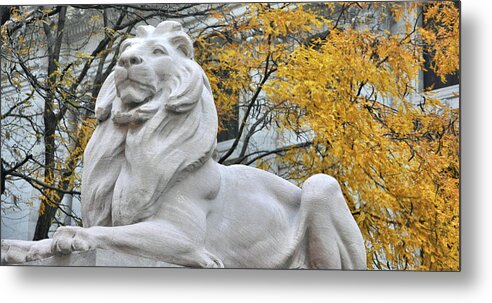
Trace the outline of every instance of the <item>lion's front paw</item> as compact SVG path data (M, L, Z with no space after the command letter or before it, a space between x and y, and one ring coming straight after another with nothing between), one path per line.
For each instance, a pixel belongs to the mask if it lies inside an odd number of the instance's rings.
M52 255L51 250L51 239L47 239L39 241L33 241L11 240L1 240L1 264L18 264L23 263L27 261L32 261L41 259L46 258Z
M78 227L74 227L69 226L58 228L53 237L53 243L52 241L51 251L56 254L68 254L75 251L86 251L95 248L90 232L86 228Z
M29 249L26 243L20 241L12 240L1 240L1 264L16 264L20 263L25 262L27 253Z
M43 259L49 257L53 255L52 250L51 252L52 239L45 239L43 240L37 241L35 245L32 245L28 252L26 256L26 260L27 262L32 261Z

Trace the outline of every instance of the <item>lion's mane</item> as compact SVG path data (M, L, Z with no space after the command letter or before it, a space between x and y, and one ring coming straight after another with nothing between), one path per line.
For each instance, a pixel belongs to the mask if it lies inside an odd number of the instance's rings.
M217 125L217 116L210 86L203 70L193 59L193 49L190 38L183 32L180 23L165 20L156 27L146 26L137 29L137 38L164 39L178 51L179 58L173 58L177 63L176 72L161 93L155 96L159 105L157 112L147 120L124 124L115 123L115 116L122 107L122 101L117 97L114 74L109 75L100 91L96 103L96 113L99 123L88 144L84 156L84 166L82 184L82 215L84 219L84 226L104 226L133 224L155 215L166 192L189 173L199 167L211 157L216 145Z

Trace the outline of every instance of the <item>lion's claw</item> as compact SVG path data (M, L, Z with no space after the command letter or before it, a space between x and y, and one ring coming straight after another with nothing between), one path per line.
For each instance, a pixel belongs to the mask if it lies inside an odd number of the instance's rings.
M63 255L68 254L75 251L86 251L91 249L95 247L91 243L90 235L85 228L78 227L60 227L56 232L53 237L53 242L51 248L52 252L56 254Z
M51 239L44 239L46 240L34 241L8 240L2 240L1 245L1 260L2 264L18 264L26 262L33 261L45 258L52 256L51 249Z

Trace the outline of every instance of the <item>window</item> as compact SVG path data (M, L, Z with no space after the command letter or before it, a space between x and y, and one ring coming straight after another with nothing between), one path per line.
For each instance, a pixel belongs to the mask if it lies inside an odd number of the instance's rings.
M433 52L427 51L429 52L424 53L424 63L426 71L423 72L423 86L424 90L432 90L454 85L459 84L460 79L459 78L459 70L452 74L447 75L445 81L442 81L440 77L432 70L431 65L433 56ZM445 25L431 23L427 23L424 18L424 22L423 26L428 28L431 27L443 26ZM456 8L460 9L460 2L453 2ZM423 8L423 12L425 15L426 7L424 4Z
M223 121L223 125L222 123L224 129L218 133L217 137L217 141L220 142L235 139L238 134L239 122L238 124L239 110L237 104L234 109L234 117L231 118L226 121Z
M446 80L444 83L441 79L430 67L432 58L432 54L424 54L425 65L426 71L423 72L423 81L425 90L432 89L437 89L458 84L459 84L459 70L455 73L446 76Z

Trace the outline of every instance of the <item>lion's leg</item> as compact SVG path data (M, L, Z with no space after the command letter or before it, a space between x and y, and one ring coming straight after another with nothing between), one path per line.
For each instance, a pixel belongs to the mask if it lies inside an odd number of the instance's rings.
M54 235L52 250L58 254L66 254L76 251L84 251L97 248L106 249L160 260L179 265L194 267L224 267L219 258L215 257L203 247L203 241L196 237L196 233L191 235L177 229L171 224L164 222L142 222L136 224L124 226L110 227L106 227L96 226L88 228L72 227L60 227Z
M32 261L41 259L46 258L52 256L51 247L51 239L44 239L46 240L34 241L10 240L1 240L1 264L19 264L28 261Z
M305 182L302 188L302 194L301 211L305 214L307 237L307 241L308 267L314 268L333 269L366 269L366 254L363 239L360 231L346 203L339 185L335 179L327 175L319 174L311 177Z

